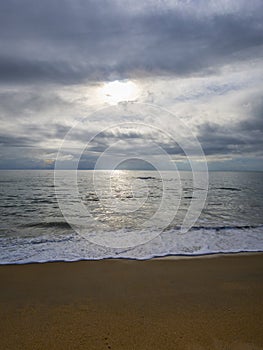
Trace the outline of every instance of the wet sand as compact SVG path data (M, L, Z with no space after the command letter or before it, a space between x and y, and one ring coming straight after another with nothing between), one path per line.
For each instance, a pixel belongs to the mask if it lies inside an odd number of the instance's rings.
M263 254L239 254L206 258L190 258L178 260L166 259L155 259L147 261L118 260L88 261L69 263L54 263L0 266L1 287L0 292L0 348L5 350L10 349L58 349L84 349L88 350L113 349L132 350L223 349L263 349L263 334L262 330L263 318Z

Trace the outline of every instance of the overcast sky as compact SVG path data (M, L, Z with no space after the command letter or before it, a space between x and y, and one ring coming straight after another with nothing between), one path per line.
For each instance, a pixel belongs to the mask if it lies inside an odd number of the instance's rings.
M93 111L122 102L121 85L111 93L107 88L111 82L118 81L136 87L126 99L135 103L149 103L165 108L185 123L200 142L211 170L263 170L263 19L263 0L184 0L122 0L44 0L1 0L0 5L0 151L1 155L0 168L52 168L58 148L69 129L85 116L89 120L78 126L72 136L75 141L85 141L85 135L95 134L107 128L113 117L109 111L102 120L89 117ZM82 167L92 168L98 156L113 143L118 141L122 150L126 147L143 149L150 130L136 127L134 131L101 132L87 149L82 161ZM182 162L183 154L168 138L162 145L175 161ZM172 128L165 116L159 115L165 130ZM69 148L64 160L74 158L74 152ZM150 143L143 152L149 152Z

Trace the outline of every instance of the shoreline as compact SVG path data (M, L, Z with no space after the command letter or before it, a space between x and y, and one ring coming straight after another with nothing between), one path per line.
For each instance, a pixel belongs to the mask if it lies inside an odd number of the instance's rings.
M185 254L180 254L176 255L170 254L159 256L154 256L150 258L141 259L139 258L115 257L108 257L100 259L84 259L82 258L74 260L55 260L39 261L21 262L0 263L0 267L3 266L14 266L38 264L62 263L72 263L83 262L104 261L119 260L119 261L123 260L132 261L139 261L143 262L157 260L184 260L197 259L214 258L230 256L238 256L263 255L263 251L239 251L237 252L229 252L210 253L190 255Z
M236 253L217 256L212 255L213 259L208 260L206 256L177 259L157 258L143 261L123 259L114 259L91 261L38 263L6 265L0 265L0 276L2 284L0 291L0 326L1 346L5 349L15 350L24 349L83 349L96 350L105 349L126 350L223 349L240 350L253 349L258 350L263 348L263 335L261 329L263 310L262 296L263 292L263 253Z

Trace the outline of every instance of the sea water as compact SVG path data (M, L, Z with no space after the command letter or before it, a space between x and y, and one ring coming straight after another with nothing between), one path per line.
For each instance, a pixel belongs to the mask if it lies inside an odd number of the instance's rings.
M54 261L71 261L83 259L123 258L148 259L155 256L178 255L198 255L215 253L254 252L263 250L263 172L210 172L206 203L190 230L182 233L181 226L191 202L200 200L194 191L193 181L191 172L179 172L180 183L178 185L178 175L170 171L160 173L153 171L133 171L119 170L110 174L110 188L105 186L105 179L109 177L109 171L78 171L77 182L79 198L86 213L81 213L80 222L87 219L87 223L80 231L71 224L71 216L78 220L79 212L73 198L66 216L59 204L69 197L67 179L71 179L71 171L58 171L58 175L65 183L63 191L54 184L54 171L42 170L22 170L18 171L0 171L1 198L0 207L0 264ZM151 234L144 243L133 241L131 245L130 237L136 232L138 237L144 234L142 230L146 222L151 223L146 228ZM112 242L118 242L119 236L128 244L116 245L100 244L104 240L96 241L96 237L104 237L112 237ZM165 202L161 214L156 219L154 215L160 208L164 194L164 187L166 191ZM201 187L200 191L207 191Z

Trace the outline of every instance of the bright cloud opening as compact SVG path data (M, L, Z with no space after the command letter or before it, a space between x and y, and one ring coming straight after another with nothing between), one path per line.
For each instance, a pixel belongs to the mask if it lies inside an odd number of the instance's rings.
M139 89L137 85L133 82L128 80L129 81L119 81L117 80L112 82L106 83L104 85L99 91L100 98L105 102L109 103L110 104L116 104L123 101L135 101L139 96Z

